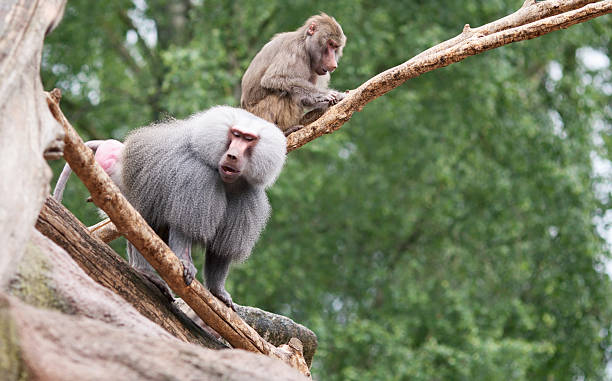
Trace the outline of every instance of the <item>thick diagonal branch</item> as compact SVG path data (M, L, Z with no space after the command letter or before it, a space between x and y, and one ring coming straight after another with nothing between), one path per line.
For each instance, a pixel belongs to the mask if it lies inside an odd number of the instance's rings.
M215 297L196 279L188 286L184 283L182 265L177 257L149 226L138 212L132 207L109 177L95 161L92 151L88 148L64 116L59 106L60 91L56 89L46 96L52 114L63 127L65 132L64 158L69 165L90 191L93 202L107 214L117 228L138 250L155 269L173 291L185 301L203 321L225 338L234 347L260 353L282 359L308 376L309 372L301 353L283 348L277 348L266 341L251 327L244 322L238 315Z
M460 61L466 58L510 43L532 39L557 30L566 28L612 12L612 0L598 1L570 1L552 0L543 2L526 1L523 7L513 14L479 28L473 29L466 25L462 33L456 37L433 47L404 63L377 75L351 92L346 98L323 114L320 118L289 136L287 143L288 152L294 150L322 135L331 133L338 129L352 117L353 113L360 110L368 103L402 84L409 79L417 77L428 72Z

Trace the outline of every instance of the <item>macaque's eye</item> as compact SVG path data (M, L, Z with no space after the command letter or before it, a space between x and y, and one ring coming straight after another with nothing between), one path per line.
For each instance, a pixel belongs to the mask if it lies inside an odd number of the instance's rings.
M236 131L232 131L232 134L236 137L240 137L240 133Z
M244 138L245 140L249 141L253 141L254 139L254 137L249 135L245 135Z

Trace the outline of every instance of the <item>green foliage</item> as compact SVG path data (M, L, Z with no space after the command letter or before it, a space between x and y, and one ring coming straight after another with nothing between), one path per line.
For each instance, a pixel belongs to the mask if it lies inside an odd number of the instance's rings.
M456 380L602 379L610 351L612 312L611 281L603 269L610 258L609 246L600 236L595 221L605 221L611 175L595 172L593 154L607 160L612 146L611 66L592 69L581 58L581 48L589 47L610 56L612 23L608 16L536 39L503 47L419 77L370 104L338 132L319 139L290 154L283 175L269 193L274 213L250 260L231 271L227 287L236 301L284 314L314 329L321 345L315 357L314 374L329 380ZM475 27L512 13L522 2L484 1L445 2L355 1L233 2L191 0L178 2L145 1L75 1L69 1L63 23L47 40L42 70L46 88L58 86L64 90L63 109L85 138L123 137L130 129L167 116L182 117L215 104L238 104L241 76L254 54L275 33L297 28L309 16L322 10L339 19L349 40L331 85L339 89L354 88L377 73L459 33L466 22ZM66 204L88 225L98 220L93 206L86 206L84 188L74 179L66 191ZM155 30L156 40L146 43ZM551 67L563 73L556 78Z

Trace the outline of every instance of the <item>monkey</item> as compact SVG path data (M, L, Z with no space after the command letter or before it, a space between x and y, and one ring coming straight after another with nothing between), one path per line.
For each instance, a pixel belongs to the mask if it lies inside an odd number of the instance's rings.
M229 307L236 309L231 296L224 287L231 262L246 260L270 216L270 206L265 192L275 181L282 169L286 154L286 138L275 125L242 109L225 106L217 106L183 120L175 120L140 128L130 133L124 143L111 140L87 144L95 151L96 161L101 164L129 201L153 229L169 246L183 264L183 276L186 284L190 285L197 273L191 256L192 243L202 245L205 249L204 277L207 288ZM133 246L128 242L128 263L167 293L167 286L156 274L153 268ZM65 182L58 181L54 194L61 196Z
M341 27L336 20L324 13L310 17L301 27L294 31L277 34L256 54L242 78L241 107L277 125L287 136L301 128L305 122L303 118L305 111L313 110L307 114L309 122L313 120L313 114L317 118L330 106L335 104L344 98L345 94L327 87L330 77L330 73L336 69L346 42L346 38Z

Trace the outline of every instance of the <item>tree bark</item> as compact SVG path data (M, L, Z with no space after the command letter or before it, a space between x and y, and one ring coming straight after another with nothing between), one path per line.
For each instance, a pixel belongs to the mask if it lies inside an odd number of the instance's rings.
M116 253L108 246L91 235L80 221L52 197L48 197L36 223L36 227L40 232L66 251L79 266L94 280L101 285L113 291L134 307L140 313L163 328L178 339L216 349L229 347L218 340L205 328L211 329L179 298L174 304L168 304L167 299L158 289L134 270ZM310 367L317 345L317 339L312 331L288 318L252 307L238 306L238 314L266 340L276 346L287 343L294 336L303 342L305 363Z
M298 338L302 344L304 358L309 368L312 364L312 362L318 343L316 335L309 329L303 325L299 324L284 316L275 314L253 307L237 305L237 313L244 321L252 327L267 341L274 345L280 345L288 342L293 338ZM174 301L180 309L197 324L204 324L188 305L178 298Z
M39 231L65 250L73 259L90 277L103 286L112 290L132 305L135 309L148 318L182 341L194 343L217 349L228 348L194 323L174 306L168 303L166 298L157 288L131 268L122 258L109 247L90 235L84 225L66 209L51 197L47 197L36 223L36 227Z
M254 380L258 381L279 380L308 380L298 372L283 363L264 356L244 351L207 349L197 345L182 342L171 336L161 337L112 326L101 321L32 307L0 291L0 364L1 380L14 381L29 379L54 381L69 380L149 380L156 381L179 380Z
M11 261L22 253L39 211L49 190L49 183L52 173L44 158L45 152L47 157L54 157L61 153L63 133L60 125L54 120L47 107L39 74L44 34L55 26L63 14L64 0L54 0L36 2L25 0L10 0L0 6L0 81L0 164L0 240L4 252L10 255L0 255L0 287L6 278L5 273Z

